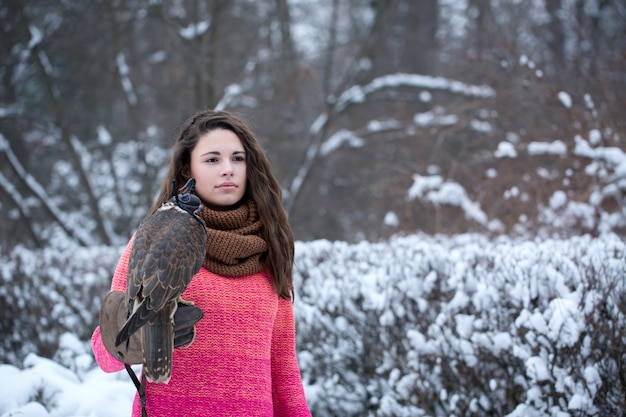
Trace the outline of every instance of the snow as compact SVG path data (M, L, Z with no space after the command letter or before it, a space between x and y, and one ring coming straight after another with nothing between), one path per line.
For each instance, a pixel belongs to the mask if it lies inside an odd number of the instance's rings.
M319 151L321 156L325 156L330 154L337 150L345 143L347 143L349 147L356 148L362 147L364 144L364 140L353 133L353 132L343 129L336 132L327 139L321 146Z
M418 234L375 243L363 242L352 244L323 240L296 243L295 302L298 353L307 399L315 415L374 416L366 410L378 410L376 416L464 415L464 410L491 410L491 414L515 416L540 416L599 415L593 398L609 377L603 364L594 359L606 346L596 342L595 316L608 314L617 329L626 326L626 316L618 314L619 297L626 289L623 273L624 242L616 235L578 236L567 239L517 240L507 237L491 240L482 235L430 236ZM135 389L125 372L106 374L94 364L89 342L68 331L59 335L59 347L51 360L30 351L20 364L0 364L0 417L23 415L46 417L101 417L129 415ZM47 259L59 269L50 271L61 284L64 273L79 277L84 289L108 278L120 249L101 249L78 252L77 266L63 266L64 255L55 255L51 252L21 254L19 266L4 262L0 271L4 290L11 287L12 270L19 267L22 274L34 274ZM498 402L514 387L524 394L508 409ZM89 297L75 297L76 308L97 309ZM109 263L88 274L79 269L97 261ZM68 329L80 327L80 323L70 321ZM500 373L502 360L510 370ZM71 289L75 282L62 284ZM54 293L45 290L40 297Z
M578 341L582 332L584 331L584 323L582 315L578 308L578 303L573 300L559 299L555 299L550 302L550 318L548 324L548 330L547 335L553 340L557 347L563 348L570 347Z
M466 96L487 98L495 96L495 90L489 86L485 85L472 85L456 80L440 77L417 74L394 73L382 76L374 79L364 86L354 86L349 88L342 93L335 104L335 112L339 112L349 104L358 103L363 102L368 95L385 88L405 86L419 88L428 88L434 90L441 90L448 91L455 94Z
M384 217L383 222L386 226L394 227L398 227L400 223L397 214L393 212L387 212Z
M547 365L543 359L535 356L530 358L526 361L527 375L535 382L545 382L550 381L550 373Z
M415 114L413 118L415 124L422 127L435 126L450 126L455 125L458 121L458 116L453 114L445 114L443 109L437 106L434 110Z
M534 155L558 155L565 156L567 151L567 147L564 142L559 140L551 142L530 142L527 149L529 154Z
M554 192L549 201L549 205L551 209L556 210L561 208L565 206L567 202L567 194L563 191L559 190Z
M626 153L618 147L593 147L590 143L580 136L576 136L575 139L576 144L573 152L575 155L595 160L603 161L613 167L618 174L622 175L626 174Z
M500 142L497 149L494 153L495 158L514 158L518 155L513 144L509 142Z
M562 105L568 109L571 109L572 104L572 100L570 95L567 93L563 91L562 91L557 94L557 96Z
M40 29L35 26L36 25L30 24L29 26L29 30L31 37L31 38L28 45L28 49L32 49L34 48L41 43L43 39L43 35Z
M425 103L430 103L433 99L432 95L430 92L426 91L421 91L419 94L420 101L424 102Z
M367 124L366 128L368 132L382 132L388 130L401 129L403 125L400 121L394 120L388 120L384 121L376 120L370 120Z
M183 28L179 29L179 33L181 37L188 40L192 40L195 38L200 37L205 34L210 27L211 23L209 20L204 20L199 22L191 24Z
M596 146L600 145L602 139L602 135L600 131L597 129L591 129L589 133L589 141L591 145Z
M492 124L486 121L474 119L473 118L470 122L470 127L474 130L478 132L485 133L489 133L493 131L493 129Z
M328 120L328 115L324 113L321 113L312 124L310 128L310 133L315 134L319 133L326 124Z
M79 369L76 373L54 361L30 354L25 358L23 370L10 365L0 365L1 386L0 411L2 417L16 416L20 415L41 417L58 416L113 417L130 415L135 387L128 383L128 376L121 374L106 374L94 367L91 355L84 349L74 358L77 363L92 365L90 370ZM48 411L44 405L49 405L54 404Z
M131 105L137 105L138 99L135 93L130 76L130 70L126 61L125 55L121 52L119 52L116 57L116 62L122 85L124 91L127 97L128 103Z
M441 205L446 204L460 207L464 212L466 217L486 226L488 225L488 219L486 214L481 210L480 205L475 202L471 201L467 194L461 185L455 182L449 181L444 181L443 177L438 175L428 176L422 176L418 174L413 174L413 184L409 189L407 193L407 201L418 199L428 201L435 205Z
M113 141L110 133L106 127L102 125L98 125L97 128L98 143L104 146L108 146L112 144Z

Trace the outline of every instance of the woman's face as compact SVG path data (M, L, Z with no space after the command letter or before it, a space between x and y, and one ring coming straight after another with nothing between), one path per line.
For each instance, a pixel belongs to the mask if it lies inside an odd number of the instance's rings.
M201 136L191 153L190 164L190 176L196 179L196 193L207 207L219 209L235 205L240 201L246 191L247 175L246 157L244 149L240 140L234 132L224 129L215 129Z

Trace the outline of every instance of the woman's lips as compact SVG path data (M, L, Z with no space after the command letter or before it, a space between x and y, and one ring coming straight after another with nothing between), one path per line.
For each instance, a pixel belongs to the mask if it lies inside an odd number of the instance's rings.
M223 189L233 189L237 188L237 185L234 183L230 182L226 182L217 186L216 188Z

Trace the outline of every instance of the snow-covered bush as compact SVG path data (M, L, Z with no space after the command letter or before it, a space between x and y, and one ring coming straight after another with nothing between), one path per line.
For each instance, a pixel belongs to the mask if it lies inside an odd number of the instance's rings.
M626 287L624 275L626 247L618 237L593 238L586 236L563 240L515 242L504 238L492 242L481 236L467 235L452 238L419 236L394 239L386 243L350 245L340 242L319 241L300 244L297 249L297 301L298 343L308 397L315 415L324 416L569 416L622 415L626 399Z
M114 267L120 255L120 248L101 247L83 248L74 247L61 250L46 249L33 251L17 247L8 254L0 257L0 350L0 362L5 363L20 364L27 354L34 352L50 358L57 350L62 335L68 332L76 335L82 340L88 339L97 321L101 299L110 286L110 281Z
M387 242L351 244L323 240L296 244L295 303L298 351L307 398L315 417L350 416L491 416L526 417L625 416L626 401L626 246L616 235L525 241L470 235L443 237L419 235L391 239ZM0 415L75 416L101 417L124 414L130 407L135 389L125 372L107 376L95 366L90 353L89 338L121 248L54 250L35 252L16 250L1 259L0 313L2 362L12 363L0 366L0 392L11 394L0 399Z

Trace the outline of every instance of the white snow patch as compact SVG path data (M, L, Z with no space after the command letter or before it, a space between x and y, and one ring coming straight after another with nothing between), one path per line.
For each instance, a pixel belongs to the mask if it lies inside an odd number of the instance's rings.
M572 101L571 96L567 93L563 91L560 91L557 95L558 98L562 105L568 109L571 109L572 105Z

